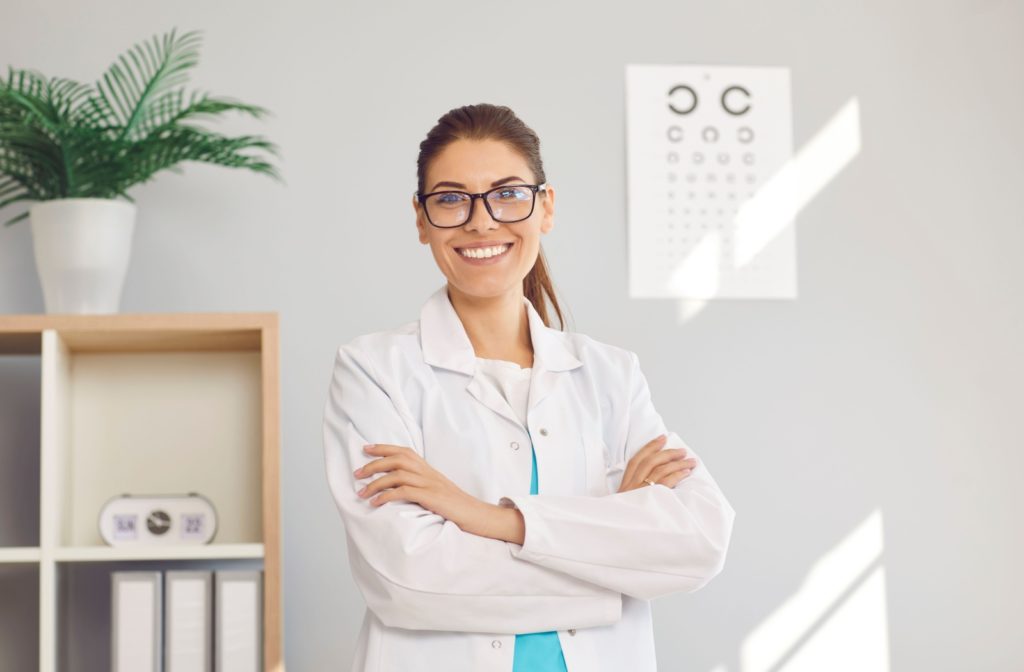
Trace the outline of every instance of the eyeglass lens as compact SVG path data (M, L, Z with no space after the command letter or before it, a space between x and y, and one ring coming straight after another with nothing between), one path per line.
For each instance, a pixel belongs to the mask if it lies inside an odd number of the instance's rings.
M493 217L500 222L513 222L524 219L530 215L535 195L534 191L528 187L508 186L492 190L485 195ZM434 225L444 227L459 226L465 223L468 219L472 197L467 194L459 192L444 192L428 196L425 200L426 209L431 221Z

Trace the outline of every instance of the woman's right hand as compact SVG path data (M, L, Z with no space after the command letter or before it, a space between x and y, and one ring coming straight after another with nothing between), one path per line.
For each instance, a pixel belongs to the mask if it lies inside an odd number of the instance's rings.
M661 435L648 443L631 458L626 466L618 492L623 492L640 487L650 487L645 478L672 488L688 476L697 465L696 458L686 458L687 449L683 448L673 449L661 449L667 439L666 435Z

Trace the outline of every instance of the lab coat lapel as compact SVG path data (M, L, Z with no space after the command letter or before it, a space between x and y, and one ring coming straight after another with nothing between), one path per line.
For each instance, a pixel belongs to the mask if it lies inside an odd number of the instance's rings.
M517 424L521 423L500 393L482 379L483 373L478 370L475 353L461 320L448 299L446 283L433 293L423 306L420 316L420 338L424 359L429 365L462 373L469 377L466 390L488 409ZM534 359L528 402L528 419L534 408L555 389L558 383L558 373L583 365L565 345L558 330L547 327L529 300L524 296L523 301L527 308Z
M432 366L458 372L469 376L465 390L488 409L517 424L521 422L501 394L482 379L483 374L478 369L474 350L463 325L447 295L447 285L443 285L429 297L422 309L420 317L420 329L421 347L425 362Z
M532 415L533 410L560 385L568 382L560 374L583 365L566 344L562 333L545 325L534 306L524 297L530 324L531 338L534 350L534 363L530 386L528 406L528 416Z

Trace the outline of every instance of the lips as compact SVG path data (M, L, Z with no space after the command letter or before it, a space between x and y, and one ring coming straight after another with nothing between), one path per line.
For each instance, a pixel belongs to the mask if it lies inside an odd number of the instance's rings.
M514 241L493 241L495 242L476 243L463 246L455 246L456 250L483 248L505 245L512 245Z
M487 265L499 262L511 253L514 246L513 242L505 243L490 243L484 246L484 248L505 246L506 248L503 252L486 257L483 256L479 257L468 256L459 251L465 249L478 249L482 246L475 245L467 248L456 248L456 255L463 261L471 265Z

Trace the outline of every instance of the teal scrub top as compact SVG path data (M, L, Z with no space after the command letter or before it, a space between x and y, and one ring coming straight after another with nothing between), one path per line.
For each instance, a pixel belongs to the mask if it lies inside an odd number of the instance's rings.
M516 634L514 650L513 672L568 672L558 636L556 631ZM538 480L537 465L535 453L531 444L532 462L531 495L538 494Z

